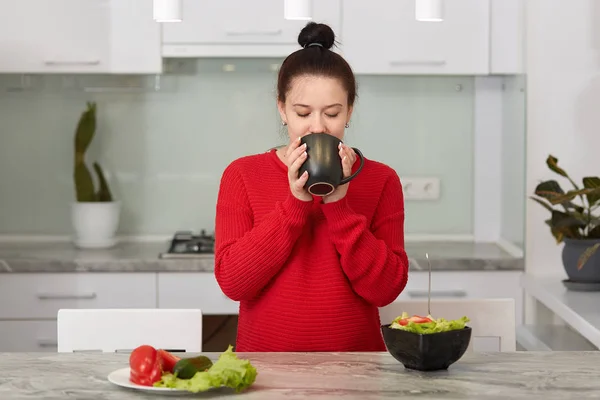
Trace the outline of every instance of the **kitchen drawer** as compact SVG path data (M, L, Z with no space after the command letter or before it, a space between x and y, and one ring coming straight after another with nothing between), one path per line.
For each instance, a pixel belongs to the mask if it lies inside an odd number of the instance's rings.
M432 271L431 295L433 299L482 298L511 298L515 299L517 325L522 323L523 313L523 291L520 285L521 271ZM428 271L410 271L407 286L397 299L427 299L428 287Z
M197 273L158 273L158 308L197 308L201 309L204 315L237 315L239 310L239 303L228 298L221 290L213 273L207 272L201 272Z
M56 321L0 321L0 352L57 352L57 325Z
M4 274L0 280L0 319L56 319L58 310L62 308L152 308L156 307L156 273L33 273L31 274Z

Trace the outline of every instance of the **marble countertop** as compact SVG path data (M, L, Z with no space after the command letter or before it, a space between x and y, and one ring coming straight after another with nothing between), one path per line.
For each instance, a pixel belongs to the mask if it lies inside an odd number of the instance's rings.
M209 398L225 396L234 399L314 399L379 400L405 398L430 399L522 399L526 400L543 399L579 399L600 397L600 352L514 352L510 353L468 353L446 371L422 372L407 370L387 353L237 353L240 358L249 359L259 372L255 382L246 392L238 394L228 391L220 391L195 395L167 396L172 399ZM117 400L163 398L152 394L146 394L114 385L107 380L108 373L128 366L128 355L111 353L1 353L0 360L0 398L4 400L44 399ZM206 353L213 361L219 356L215 353Z
M167 250L168 242L121 243L111 249L87 250L76 249L70 242L39 242L0 242L0 272L174 272L212 272L214 268L214 258L212 254L203 255L192 259L160 259L159 254ZM411 270L426 270L427 264L425 253L429 253L433 269L450 271L467 270L524 270L524 262L522 257L514 257L495 244L464 242L407 242L405 247L411 262Z

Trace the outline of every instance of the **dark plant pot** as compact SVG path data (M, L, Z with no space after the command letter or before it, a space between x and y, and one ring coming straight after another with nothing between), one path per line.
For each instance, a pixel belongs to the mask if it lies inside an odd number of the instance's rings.
M600 249L585 263L582 269L578 270L578 261L580 257L586 249L600 242L600 239L585 239L581 240L565 238L562 253L562 260L564 268L568 276L570 282L583 283L600 283Z

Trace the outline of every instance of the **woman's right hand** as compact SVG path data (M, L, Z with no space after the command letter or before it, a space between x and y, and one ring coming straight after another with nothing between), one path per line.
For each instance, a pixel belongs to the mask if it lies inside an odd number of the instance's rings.
M288 146L284 155L284 158L288 167L288 177L291 193L298 199L302 201L311 201L313 200L312 196L304 187L308 179L308 172L304 172L302 176L298 176L299 169L306 160L307 156L306 151L306 144L300 144L300 137Z

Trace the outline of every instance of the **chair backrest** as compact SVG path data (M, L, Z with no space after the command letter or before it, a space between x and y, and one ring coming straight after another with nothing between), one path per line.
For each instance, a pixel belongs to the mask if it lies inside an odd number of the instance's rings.
M57 318L58 352L91 351L114 352L129 352L141 345L147 344L157 348L174 351L197 352L202 352L202 312L198 309L59 309Z
M505 352L516 351L516 336L515 303L513 298L487 298L485 299L431 299L431 313L434 318L456 319L466 316L471 320L468 324L472 329L472 336L468 351L483 352L493 352L500 351ZM406 312L411 315L427 316L427 299L423 300L398 300L380 309L380 317L382 324L389 324L395 318Z

